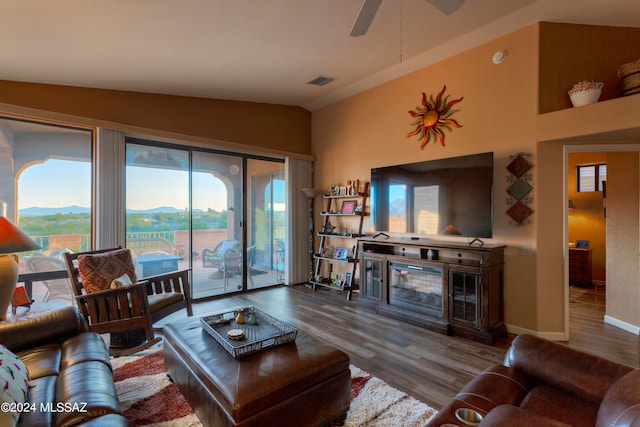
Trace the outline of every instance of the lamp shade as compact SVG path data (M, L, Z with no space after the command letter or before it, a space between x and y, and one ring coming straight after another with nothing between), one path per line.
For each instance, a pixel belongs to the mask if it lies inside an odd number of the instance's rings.
M307 198L313 198L317 196L321 195L325 193L325 189L307 188L301 188L300 190L304 193Z
M0 254L21 252L40 249L41 247L29 237L20 230L10 221L7 218L0 216Z

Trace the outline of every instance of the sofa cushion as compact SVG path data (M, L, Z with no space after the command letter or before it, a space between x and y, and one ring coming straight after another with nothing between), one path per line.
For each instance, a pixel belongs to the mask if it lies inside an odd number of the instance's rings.
M599 427L611 426L615 427L620 426L640 426L640 370L635 369L624 376L613 385L606 394L599 408L596 426Z
M57 376L52 375L34 379L29 382L28 398L28 402L37 404L55 401L55 395ZM38 411L23 412L20 418L20 426L53 426L53 411Z
M20 358L4 346L0 344L0 401L10 403L23 403L27 400L28 378L27 368ZM16 423L20 414L16 412L11 415Z
M59 344L46 344L30 350L26 350L18 353L22 360L25 364L29 373L29 378L32 380L47 376L56 376L59 372L61 360L61 352Z
M120 406L117 396L110 366L98 361L87 361L89 362L78 363L63 370L59 373L56 385L56 402L63 402L68 405L79 405L83 412L71 411L55 412L54 417L55 426L70 426L75 425L84 420L93 418L113 413L121 413Z
M60 365L60 370L65 369L78 363L90 361L96 361L101 362L110 367L109 354L104 341L100 335L88 332L86 333L81 333L65 341L62 345L62 355Z
M97 292L109 289L113 280L117 279L123 275L128 275L133 283L137 283L137 278L130 250L125 248L101 253L80 255L78 258L78 270L84 288L87 293Z
M520 408L524 410L577 427L583 426L587 426L591 427L595 425L598 407L590 402L547 385L540 385L533 388L527 395L520 404Z
M167 293L150 294L148 297L149 308L152 313L156 312L162 309L182 300L183 298L183 294L178 292L165 292Z

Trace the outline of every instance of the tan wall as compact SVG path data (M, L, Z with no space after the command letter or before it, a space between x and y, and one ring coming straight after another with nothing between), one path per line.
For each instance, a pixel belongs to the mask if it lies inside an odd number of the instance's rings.
M540 85L539 112L544 113L572 107L567 93L575 83L585 80L595 80L604 82L600 101L616 98L620 96L617 74L617 70L620 65L637 60L640 56L640 28L628 28L550 23L540 23Z
M640 251L639 237L640 233L640 201L639 168L640 162L638 153L608 153L607 214L607 229L608 233L607 246L608 260L606 298L606 316L636 326L640 326L640 269L638 255Z
M0 80L0 103L13 105L80 117L196 137L229 142L262 148L306 155L310 154L310 112L301 107L165 95L27 83Z
M312 116L312 139L313 153L317 158L313 186L326 188L333 183L345 183L347 179L369 180L372 167L420 161L490 151L494 152L494 241L507 244L505 286L506 322L525 328L536 330L536 259L535 226L537 214L533 215L531 223L518 227L511 224L507 215L506 168L510 156L519 152L535 153L535 119L537 112L537 24L377 87L316 112ZM446 133L445 147L431 143L421 151L418 137L407 138L407 133L414 129L408 112L421 103L421 92L436 95L444 84L451 99L464 96L454 117L463 127ZM490 62L494 52L501 49L508 50L507 60L498 66ZM537 211L536 202L537 186L534 180L533 209ZM534 155L534 177L538 176L538 161Z
M593 281L606 282L606 252L607 230L603 207L603 192L577 192L576 180L577 172L576 166L603 163L607 163L607 153L600 153L585 152L583 153L570 153L568 167L568 198L574 201L576 209L568 215L568 241L574 243L578 240L589 240L592 251L592 259Z

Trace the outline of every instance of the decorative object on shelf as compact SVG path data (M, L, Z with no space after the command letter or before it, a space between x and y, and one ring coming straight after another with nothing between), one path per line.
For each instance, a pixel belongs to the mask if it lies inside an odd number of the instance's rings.
M7 312L17 282L18 274L18 257L15 253L41 249L41 247L5 217L0 216L0 320L6 320Z
M332 234L335 228L328 220L326 224L325 223L322 229L322 234Z
M450 117L458 110L451 110L452 106L462 101L463 97L448 102L448 95L443 98L444 93L446 89L446 84L434 100L431 94L428 101L425 93L422 93L422 107L418 106L415 111L407 111L415 120L412 124L417 126L415 130L409 133L407 137L418 135L422 139L421 150L433 138L435 143L436 137L442 146L445 146L444 140L445 138L443 131L445 129L450 130L450 125L461 129L462 125Z
M352 278L358 264L359 259L356 244L350 249L351 241L344 241L363 237L363 219L367 214L362 207L366 206L369 190L369 183L357 180L347 180L347 186L333 185L330 193L323 196L326 201L326 209L321 211L321 215L324 219L323 226L317 234L319 241L317 252L313 254L314 270L312 276L316 280L310 280L310 284L315 291L319 286L326 287L331 287L347 292L347 301L351 296L352 292L358 290L352 286L352 280L345 280L345 274L350 273L348 277ZM342 240L336 249L327 243ZM329 220L330 216L338 219L337 228Z
M329 196L338 197L358 195L359 191L360 185L360 180L347 180L345 185L339 185L335 184L330 186Z
M342 202L341 211L342 214L351 214L355 213L357 201L355 200L346 200Z
M526 224L525 220L527 220L533 212L529 205L533 202L533 198L529 194L533 188L530 183L533 179L533 175L530 171L533 165L529 160L532 155L529 153L518 153L509 157L511 160L506 169L511 173L506 177L509 184L507 190L508 196L507 203L508 207L507 214L515 221L514 225L520 226Z
M461 235L461 234L458 229L454 225L450 224L449 225L445 227L441 234L450 235Z
M587 249L588 249L590 245L590 241L588 240L577 240L576 243L576 248Z
M626 96L640 93L640 58L639 60L621 65L618 69L618 77L622 96Z
M347 248L337 247L334 253L334 257L335 259L346 260L348 256L349 252Z
M573 85L572 89L568 91L569 96L574 107L587 105L595 103L599 100L604 83L596 81L582 81Z

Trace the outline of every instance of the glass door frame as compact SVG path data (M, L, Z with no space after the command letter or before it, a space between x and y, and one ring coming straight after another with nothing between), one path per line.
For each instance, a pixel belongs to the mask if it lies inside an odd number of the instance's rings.
M249 198L252 196L248 194L248 159L285 164L285 158L271 157L223 150L162 141L149 138L129 136L125 136L125 146L129 144L144 145L152 147L180 150L188 152L189 163L188 168L189 178L188 183L189 199L189 213L188 224L189 246L188 250L189 260L188 266L193 283L193 204L193 157L195 153L219 154L225 156L234 156L240 158L242 162L242 168L241 190L243 198L240 223L241 231L242 255L242 288L236 292L246 292L248 289L248 282L249 280L247 272L248 268L247 256L248 238L248 226L247 228ZM200 299L205 299L210 297L197 298ZM286 185L286 173L284 179ZM126 215L125 211L122 215ZM284 268L288 268L285 264Z

